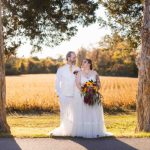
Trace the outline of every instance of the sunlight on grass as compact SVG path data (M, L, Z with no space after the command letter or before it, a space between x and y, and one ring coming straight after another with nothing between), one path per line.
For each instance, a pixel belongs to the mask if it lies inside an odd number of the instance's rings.
M9 115L7 118L8 123L11 129L11 134L16 137L48 137L48 132L54 128L55 127L59 125L59 117L58 113L57 115L51 114L53 115L48 114L50 115L44 114L46 115Z
M16 115L9 115L7 118L9 125L10 126L12 135L16 137L49 137L48 134L48 132L55 128L59 126L59 118L60 120L59 114L53 114L33 115L20 115L14 114ZM133 114L125 114L109 115L105 115L105 124L106 122L107 131L109 131L113 133L115 137L150 137L150 133L135 133L136 119L135 113L131 113Z

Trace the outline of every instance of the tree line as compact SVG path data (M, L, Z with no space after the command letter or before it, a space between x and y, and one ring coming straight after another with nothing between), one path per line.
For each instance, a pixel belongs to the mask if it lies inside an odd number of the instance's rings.
M84 48L80 48L77 53L77 65L80 66L83 59L87 57L91 59L93 63L93 68L100 74L98 75L109 76L124 76L137 77L138 73L138 70L135 61L137 54L138 54L136 49L134 49L130 43L130 40L124 38L117 33L112 34L114 35L108 36L108 35L103 38L101 42L99 42L99 47L92 50L89 50ZM58 59L48 58L43 59L39 59L38 57L25 58L21 58L11 57L7 59L5 63L5 67L6 75L30 74L45 73L56 73L57 69L62 65L63 65L65 61L61 55Z
M10 58L6 60L5 65L5 69L6 75L13 75L26 74L30 74L47 73L56 73L58 67L62 65L63 63L63 59L61 57L57 59L50 58L40 59L38 57L22 58L18 58L13 56L11 57Z
M81 59L83 55L86 57L91 59L93 63L93 68L97 71L99 75L108 76L120 76L137 77L138 75L138 71L137 67L135 63L135 60L136 52L130 52L130 53L127 51L115 51L115 52L104 49L95 49L91 52L88 51L82 48L79 52L78 55L79 59L78 60L79 64L81 64L80 57Z
M86 57L91 59L93 63L93 67L100 75L109 76L124 76L137 77L138 75L138 70L135 61L136 57L138 54L138 53L137 49L134 48L130 40L126 38L125 38L117 33L112 34L114 35L106 35L99 43L99 47L94 49L91 51L84 49L86 48L81 48L78 52L77 57L78 61L78 65L82 65L81 64L82 59Z

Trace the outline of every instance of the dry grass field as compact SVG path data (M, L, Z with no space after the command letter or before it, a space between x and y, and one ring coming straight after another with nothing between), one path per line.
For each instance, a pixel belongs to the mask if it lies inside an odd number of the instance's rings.
M54 87L55 79L55 75L53 74L37 74L35 75L31 74L31 75L9 76L6 77L6 86L7 92L6 96L7 100L7 108L8 112L18 111L23 112L40 112L44 111L53 112L58 112L59 110L59 106L58 99L56 95ZM104 98L103 103L105 110L109 112L110 111L119 111L134 110L135 108L135 103L138 79L136 78L118 77L106 77L100 76L101 82L101 86L102 84L101 92Z

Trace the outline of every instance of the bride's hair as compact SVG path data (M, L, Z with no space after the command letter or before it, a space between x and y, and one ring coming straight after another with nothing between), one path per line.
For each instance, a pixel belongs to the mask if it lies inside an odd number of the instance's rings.
M89 65L90 63L90 70L92 70L93 69L92 60L87 58L85 59L88 63Z

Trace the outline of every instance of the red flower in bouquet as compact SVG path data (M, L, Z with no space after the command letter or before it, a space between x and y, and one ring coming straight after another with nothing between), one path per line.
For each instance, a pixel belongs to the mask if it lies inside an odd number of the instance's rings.
M92 80L89 80L89 81L82 85L81 88L81 94L84 98L84 103L88 104L89 105L94 105L96 103L100 104L101 103L102 95L99 93L97 83Z

